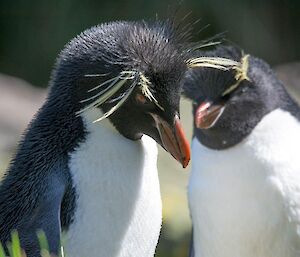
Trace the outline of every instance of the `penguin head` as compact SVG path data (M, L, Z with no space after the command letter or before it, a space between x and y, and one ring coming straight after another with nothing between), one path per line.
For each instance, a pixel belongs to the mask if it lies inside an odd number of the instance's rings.
M182 49L182 41L184 36L176 31L170 23L156 22L152 23L140 22L114 22L97 26L83 32L69 43L61 53L54 72L52 82L52 98L62 98L65 102L67 97L71 103L70 109L77 117L92 108L100 108L102 115L95 122L100 122L107 117L120 134L131 140L138 140L145 134L151 137L164 148L186 168L190 158L189 144L185 136L180 122L179 105L181 86L180 82L187 68L184 51Z
M189 69L183 81L184 95L193 101L194 126L194 135L199 139L202 144L214 149L223 149L235 145L251 132L264 115L277 107L280 101L283 89L282 87L267 64L261 60L245 54L239 48L230 46L221 46L212 51L202 52L196 53L199 56L219 57L234 61L210 68L198 67L200 68Z

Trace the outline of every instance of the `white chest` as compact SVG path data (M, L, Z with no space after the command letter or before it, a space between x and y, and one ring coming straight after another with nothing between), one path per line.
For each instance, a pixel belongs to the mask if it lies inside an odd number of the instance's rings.
M144 136L141 141L133 142L119 135L111 126L107 120L93 125L91 121L100 116L95 109L83 118L89 133L85 142L80 145L76 152L71 155L70 169L72 174L78 197L74 220L66 234L65 252L68 257L91 257L95 256L112 257L123 257L127 256L138 257L153 257L160 232L162 218L161 201L159 184L156 164L157 150L155 142L151 138Z
M196 257L293 257L300 256L300 157L299 153L300 141L300 126L298 121L288 113L281 110L275 110L264 118L244 141L230 149L218 151L209 149L201 145L198 140L194 139L192 145L193 166L189 184L189 200L194 229L194 247Z

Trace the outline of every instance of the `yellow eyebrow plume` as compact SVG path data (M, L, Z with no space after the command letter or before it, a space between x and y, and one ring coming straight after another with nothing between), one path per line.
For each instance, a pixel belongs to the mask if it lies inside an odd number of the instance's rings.
M206 67L218 69L226 71L239 66L239 62L230 59L219 57L196 57L198 58L193 58L186 61L186 63L188 67L189 68Z
M231 86L223 92L222 96L224 96L228 94L237 88L243 80L247 80L250 81L250 80L247 74L248 73L249 61L249 55L244 55L241 60L241 61L238 66L231 68L236 71L236 73L235 77L236 83Z
M243 80L247 80L250 81L250 80L247 74L249 65L249 55L243 55L240 62L225 58L219 57L207 57L203 56L203 57L192 58L186 61L188 68L197 68L201 67L212 68L224 71L234 70L236 72L235 77L236 83L235 83L224 91L222 95L223 96L227 95L228 94L237 88Z
M118 76L109 79L105 81L93 88L89 90L88 89L88 93L92 93L99 89L105 85L109 85L103 90L100 90L100 92L96 93L89 97L80 101L82 103L93 101L76 113L78 115L92 108L97 107L109 100L112 97L125 85L127 81L131 82L129 88L123 95L116 105L113 106L110 110L105 113L99 118L94 121L94 123L102 120L108 117L121 107L131 94L136 86L139 85L141 91L149 100L153 102L162 110L165 109L159 104L157 100L153 95L150 89L151 83L149 79L142 73L137 71L131 70L133 71L124 71L120 72ZM89 74L84 77L97 76L99 74Z
M151 82L150 81L144 74L140 73L139 72L139 77L140 79L138 83L142 92L146 98L147 97L150 101L153 101L160 109L164 111L164 108L159 104L157 100L153 95L150 89Z

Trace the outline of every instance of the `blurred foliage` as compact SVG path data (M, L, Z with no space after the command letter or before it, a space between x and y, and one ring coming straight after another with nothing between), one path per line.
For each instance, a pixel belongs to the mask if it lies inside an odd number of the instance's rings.
M116 20L134 20L155 18L156 14L162 18L174 16L175 10L179 9L176 16L179 19L192 11L188 20L192 22L200 18L202 19L195 27L194 39L199 40L221 32L227 32L227 38L240 45L251 53L264 58L274 64L296 60L300 57L299 47L300 43L300 24L299 19L300 1L296 0L186 0L180 1L168 0L164 1L158 0L104 0L100 1L62 0L47 1L43 0L31 0L27 1L21 0L0 0L0 72L20 77L38 86L47 86L51 70L56 57L66 42L86 28L104 22ZM212 25L203 32L196 33L207 24Z
M159 242L157 247L157 251L155 255L155 257L188 257L189 250L190 244L191 234L187 232L183 234L180 234L180 236L176 238L175 238L168 234L168 225L169 224L165 223L162 229L162 230Z

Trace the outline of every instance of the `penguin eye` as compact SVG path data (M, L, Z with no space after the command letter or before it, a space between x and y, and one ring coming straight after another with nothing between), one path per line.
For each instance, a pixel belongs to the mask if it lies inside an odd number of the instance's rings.
M154 102L149 100L145 95L141 93L137 93L135 96L135 101L136 99L137 104L141 106L143 110L147 110L148 112L153 111L158 107L160 108L160 106L159 105L154 103Z
M145 104L147 101L146 97L142 94L141 93L137 93L135 97L136 101L140 104Z

